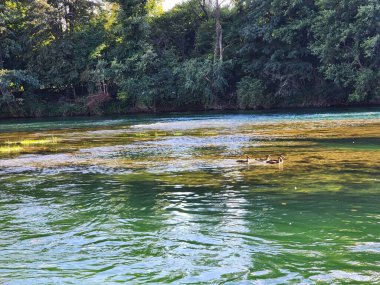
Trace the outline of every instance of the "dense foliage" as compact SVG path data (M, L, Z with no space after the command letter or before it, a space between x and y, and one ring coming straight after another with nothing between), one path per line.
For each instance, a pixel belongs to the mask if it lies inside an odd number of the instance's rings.
M189 0L169 11L163 13L160 1L152 0L0 0L0 116L75 115L143 111L256 108L265 108L295 106L318 106L378 103L380 99L380 2L376 0L245 0L231 1L224 5L217 0Z

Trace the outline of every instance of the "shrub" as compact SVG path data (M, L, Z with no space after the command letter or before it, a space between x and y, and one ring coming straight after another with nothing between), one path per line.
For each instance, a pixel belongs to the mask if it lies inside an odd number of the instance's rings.
M268 106L268 102L265 101L264 92L265 88L263 82L259 79L254 78L250 77L244 77L237 85L237 98L239 107L244 109L253 108L264 107Z

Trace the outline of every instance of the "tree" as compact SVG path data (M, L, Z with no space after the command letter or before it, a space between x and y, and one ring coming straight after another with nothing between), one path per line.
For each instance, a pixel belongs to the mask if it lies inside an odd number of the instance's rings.
M311 52L308 47L313 37L313 35L310 30L316 9L313 0L288 1L270 0L250 0L244 8L247 16L244 22L245 26L241 33L244 43L240 51L243 61L243 70L246 75L265 82L267 92L270 97L267 101L276 104L289 104L293 99L311 91L313 87L323 84L323 80L317 70L318 60ZM272 97L277 100L271 100Z
M33 45L36 41L41 40L41 36L38 31L32 32L30 25L25 25L25 23L29 23L35 16L38 10L43 11L43 4L38 2L31 4L27 1L20 1L16 2L8 1L4 1L0 5L0 96L0 105L4 105L9 109L17 106L17 102L13 94L26 89L28 85L33 86L37 86L38 82L34 77L30 75L26 69L27 52ZM36 20L35 24L42 24ZM24 12L29 11L31 12L28 14Z
M223 60L223 43L222 45L223 35L221 21L221 8L219 0L215 0L215 13L214 11L215 17L215 42L214 61L218 61L222 62Z
M171 10L155 18L151 23L151 33L150 40L159 54L161 50L168 50L172 49L178 56L181 60L185 60L195 56L200 56L196 52L196 43L199 30L204 23L208 21L208 19L204 11L198 4L198 0L192 0L176 6Z
M0 0L0 102L2 114L23 115L56 115L99 114L113 106L119 111L141 110L153 112L161 110L227 108L268 108L276 106L314 106L360 102L377 102L380 92L380 50L379 3L375 0L195 0L185 1L167 12L162 12L162 0Z
M315 39L310 45L312 50L321 60L320 70L328 80L332 81L338 86L344 89L349 95L348 100L358 102L366 102L380 97L380 5L379 1L373 0L351 0L347 1L329 0L317 1L319 11L313 23L312 29L315 35Z

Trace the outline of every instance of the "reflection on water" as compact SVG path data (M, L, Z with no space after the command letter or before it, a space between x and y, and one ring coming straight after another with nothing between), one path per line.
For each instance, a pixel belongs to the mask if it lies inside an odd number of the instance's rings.
M49 121L33 122L31 128L24 128L20 122L7 122L1 127L0 144L10 141L56 136L60 139L58 144L25 147L21 153L0 154L0 284L111 284L120 283L143 284L147 283L200 284L380 284L380 217L379 156L380 111L355 112L312 114L263 114L186 116L124 119L66 121L56 127ZM236 163L236 159L247 154L256 157L285 153L285 166L259 164L243 165Z

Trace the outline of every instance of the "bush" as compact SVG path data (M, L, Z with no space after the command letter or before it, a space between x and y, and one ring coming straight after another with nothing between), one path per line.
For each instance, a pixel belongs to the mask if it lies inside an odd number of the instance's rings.
M249 77L244 77L237 85L237 98L239 107L245 109L263 107L267 107L268 103L265 98L264 93L265 87L263 83L260 79Z
M30 92L26 92L24 98L20 100L22 100L23 107L26 112L27 116L37 117L41 117L47 114L47 103L39 96L35 94Z
M191 59L191 60L186 61L176 67L173 72L176 77L178 99L177 104L181 105L194 106L202 106L206 108L212 104L214 100L212 90L213 77L212 70L212 62L208 60Z
M73 102L63 102L61 106L58 109L59 115L64 116L74 116L86 114L85 106L83 103Z

